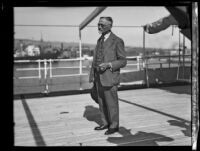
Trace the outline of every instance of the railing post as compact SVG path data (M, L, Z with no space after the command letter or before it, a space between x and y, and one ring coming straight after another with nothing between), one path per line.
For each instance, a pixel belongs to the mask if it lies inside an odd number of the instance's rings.
M161 59L160 58L160 54L159 56L158 60L159 58L160 69L162 69L162 62L160 61Z
M82 46L81 35L81 31L79 29L79 51L80 65L80 70L79 68L80 72L80 76L82 73L82 59L81 61L82 55Z
M50 73L50 78L52 78L52 59L48 60L50 61L49 69Z
M40 79L41 77L41 60L39 58L38 63L38 74L40 75L38 75Z
M180 40L181 42L180 38L181 34L180 36L180 28L179 31L179 47L178 58L178 62L177 75L177 81L179 78L179 76L181 64L181 58L180 55L181 57L180 51L181 53L181 49Z
M47 61L48 60L44 59L44 76L45 84L45 88L44 93L47 94L48 94L48 89L47 76Z
M80 90L82 90L82 76L81 78L82 72L82 59L81 61L82 55L82 47L81 34L81 30L79 30L79 52L80 64L79 68L80 72L79 75L80 73Z
M46 59L44 59L44 79L46 79L47 75L46 67L47 65Z
M140 70L140 56L137 56L137 70Z
M179 30L179 56L178 67L182 66L181 65L180 60L181 62L181 59L180 54L181 56L180 52L181 52L180 39L181 34L180 33L180 28Z
M185 36L183 34L183 54L182 52L183 58L183 80L185 77Z
M144 58L143 56L144 60L145 68L145 73L146 79L147 87L149 87L149 83L148 70L148 65L146 56L145 47L145 31L143 27L143 54Z

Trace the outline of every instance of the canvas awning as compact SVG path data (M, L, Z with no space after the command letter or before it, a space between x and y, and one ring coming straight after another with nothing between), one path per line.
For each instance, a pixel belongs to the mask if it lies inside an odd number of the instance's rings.
M185 35L187 38L191 40L191 27L190 23L189 8L184 6L179 6L175 7L166 7L166 8L170 13L170 15L168 16L166 16L150 24L145 25L145 31L151 34L157 33L161 31L166 29L167 28L171 25L176 25L181 29L181 33Z
M79 30L81 30L86 26L97 16L107 7L98 7L83 21L79 26Z

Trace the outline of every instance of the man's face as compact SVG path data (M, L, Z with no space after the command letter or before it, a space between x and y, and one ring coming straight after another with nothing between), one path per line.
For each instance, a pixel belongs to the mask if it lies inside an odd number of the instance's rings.
M99 20L98 26L98 30L100 34L106 33L107 31L111 29L112 26L110 21L108 21L104 18L103 18Z

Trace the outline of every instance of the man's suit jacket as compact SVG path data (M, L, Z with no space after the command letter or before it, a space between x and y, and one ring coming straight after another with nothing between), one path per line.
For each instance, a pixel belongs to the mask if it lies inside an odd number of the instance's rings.
M111 86L118 85L120 81L120 68L125 67L127 63L126 57L126 53L124 47L124 43L122 39L118 37L113 33L111 32L110 36L104 41L103 48L103 61L104 63L108 63L111 62L112 66L112 70L108 69L104 72L105 73L100 74L100 81L103 87L104 86ZM92 66L90 72L89 78L89 82L93 82L94 80L94 64L96 60L96 51L99 49L100 45L100 38L97 42L97 44L93 54L93 61Z

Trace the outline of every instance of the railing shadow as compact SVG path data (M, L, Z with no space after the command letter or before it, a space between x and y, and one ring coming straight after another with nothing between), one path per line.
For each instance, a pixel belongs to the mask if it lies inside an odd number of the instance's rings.
M108 136L107 141L111 143L117 144L117 146L159 146L158 142L167 142L172 141L175 139L166 136L155 133L149 133L141 131L139 131L135 134L133 134L131 133L131 129L127 129L124 127L120 127L119 132L122 136L123 137L109 137Z
M147 110L160 114L164 116L166 116L174 119L179 120L186 123L190 123L191 122L187 120L173 115L171 114L166 113L159 110L154 109L146 106L142 105L129 101L122 99L119 98L119 101L127 103L135 106L140 107Z
M32 132L33 136L35 140L36 145L39 146L46 146L46 144L43 138L36 122L32 113L31 112L31 111L26 101L24 96L22 94L21 98L24 109L29 123L30 128Z
M142 131L138 131L137 133L133 134L131 133L131 129L127 129L124 127L120 127L118 133L122 135L122 137L109 137L108 136L107 141L111 143L117 144L117 146L159 146L158 142L166 142L173 141L174 139L170 137L167 137L167 136L155 133L150 133ZM185 136L191 137L191 126L190 122L184 119L159 111L130 102L120 99L118 100L147 109L151 111L156 112L163 115L168 116L172 118L174 118L177 120L169 120L167 121L171 124L169 125L177 126L185 128L185 130L182 130ZM91 121L95 122L99 125L101 125L100 113L99 109L91 105L87 105L89 106L85 106L85 110L83 116L84 117L89 121Z
M131 134L131 129L127 129L124 127L120 127L118 133L122 135L122 137L108 137L107 140L108 142L116 144L119 146L159 146L158 142L172 141L175 139L166 136L154 133L150 133L139 131L135 134ZM85 106L85 110L83 116L84 117L89 121L91 121L96 122L99 126L101 123L99 109L91 105L87 105L89 106Z

